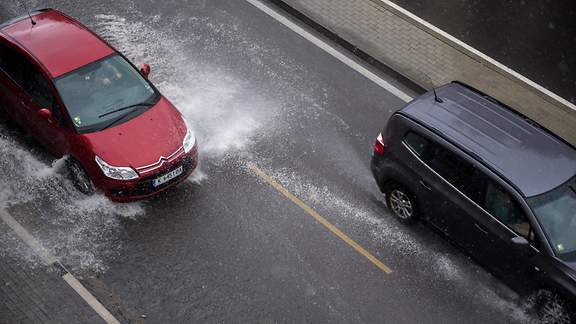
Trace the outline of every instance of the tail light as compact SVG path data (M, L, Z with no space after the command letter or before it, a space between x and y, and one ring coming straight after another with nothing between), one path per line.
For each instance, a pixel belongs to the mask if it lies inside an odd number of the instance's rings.
M380 133L377 138L375 142L374 149L374 154L377 155L383 155L385 152L386 147L381 133Z

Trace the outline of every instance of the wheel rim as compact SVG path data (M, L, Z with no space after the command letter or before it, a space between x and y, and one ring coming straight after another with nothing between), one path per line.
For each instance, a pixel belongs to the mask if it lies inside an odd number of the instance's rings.
M413 213L413 206L411 201L409 197L403 192L399 190L395 189L390 194L390 202L391 206L390 206L393 211L399 218L404 219L408 219L412 217Z

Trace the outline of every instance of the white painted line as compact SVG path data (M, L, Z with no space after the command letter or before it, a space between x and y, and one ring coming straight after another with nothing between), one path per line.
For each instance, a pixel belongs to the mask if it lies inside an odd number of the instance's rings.
M4 209L0 208L0 218L14 231L16 235L36 253L46 265L51 265L58 261L58 259L50 254L48 250L36 239L18 222L9 214ZM107 324L121 324L94 296L72 275L67 271L62 277L64 281L68 283L82 298Z
M111 324L121 324L100 302L70 273L66 273L62 278L80 295L85 302L95 310L106 323Z
M400 99L405 102L409 102L413 99L412 97L388 82L384 80L374 73L344 54L336 48L309 32L279 13L264 4L258 0L245 0L298 34L345 64L369 79Z
M516 79L546 96L567 107L576 110L576 105L561 97L533 81L492 58L462 41L414 14L398 5L388 0L378 0L384 8L423 30L428 32L437 38L474 58L484 64L490 66L494 69L510 77Z
M23 227L10 215L4 210L0 208L0 217L15 233L20 239L24 242L33 250L35 254L39 256L44 264L51 265L58 260L50 254L46 248L41 245L39 241L38 241Z

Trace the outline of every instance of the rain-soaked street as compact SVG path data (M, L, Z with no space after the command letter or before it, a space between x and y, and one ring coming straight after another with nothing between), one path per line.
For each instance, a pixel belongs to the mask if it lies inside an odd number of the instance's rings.
M424 224L407 228L389 215L368 167L373 141L392 112L402 107L404 102L245 1L231 0L191 1L120 1L36 1L37 7L56 7L86 24L137 64L148 63L152 68L151 80L180 110L195 129L200 146L201 166L190 180L156 198L138 203L114 204L101 195L88 198L75 191L59 170L62 161L55 161L23 135L22 131L4 122L0 126L0 204L49 250L121 321L155 323L245 322L250 323L310 322L315 323L500 323L527 322L517 295ZM268 184L250 166L255 165L393 270L387 274L317 222L307 211ZM40 268L38 258L0 221L0 262L11 262L22 268ZM0 20L23 13L20 7L4 1L0 6ZM383 79L415 97L414 89L382 74ZM64 299L53 302L65 306Z

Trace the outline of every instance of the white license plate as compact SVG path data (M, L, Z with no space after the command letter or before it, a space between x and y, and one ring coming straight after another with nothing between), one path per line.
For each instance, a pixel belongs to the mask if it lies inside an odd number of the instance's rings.
M179 165L179 167L155 179L154 178L152 183L154 187L157 187L175 178L180 175L183 171L183 167Z

